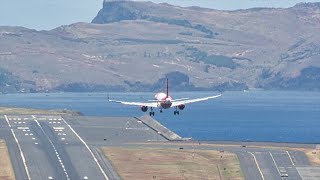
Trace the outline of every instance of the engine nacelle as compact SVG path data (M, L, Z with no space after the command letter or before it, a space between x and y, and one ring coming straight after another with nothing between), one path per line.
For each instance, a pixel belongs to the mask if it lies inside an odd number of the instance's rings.
M146 106L141 106L141 111L146 112L148 111L148 107Z
M177 107L181 110L182 110L186 107L184 106L186 105L182 104Z

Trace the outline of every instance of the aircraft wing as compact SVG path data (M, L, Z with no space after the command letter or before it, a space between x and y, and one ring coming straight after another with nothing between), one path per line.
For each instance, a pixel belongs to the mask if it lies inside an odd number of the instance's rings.
M157 102L129 102L123 101L109 100L109 102L111 102L120 103L125 105L140 106L155 107L156 109L157 105Z
M183 104L187 104L197 102L205 101L207 100L216 98L221 96L221 94L219 95L213 96L201 98L191 99L182 100L174 101L172 102L172 106L178 106Z

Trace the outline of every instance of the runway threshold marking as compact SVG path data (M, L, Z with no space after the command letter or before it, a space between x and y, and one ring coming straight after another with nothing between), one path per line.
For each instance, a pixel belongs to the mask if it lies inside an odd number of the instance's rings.
M286 150L287 155L288 155L291 162L294 167L295 165L292 158L291 157L290 153L287 151Z
M17 127L17 129L21 130L25 130L30 128L28 127Z
M99 169L105 178L107 180L109 180L108 176L106 174L99 163L97 159L89 147L86 143L76 132L65 120L64 118L61 118L64 122L71 130L80 140L85 146L88 150L96 163Z
M46 137L49 142L54 150L58 159L63 170L67 180L70 180L70 178L66 169L63 162L60 157L59 153L56 148L52 141L51 140L45 132L42 127L38 121L35 116L31 116L35 119L34 120L37 124Z
M19 152L20 150L20 155L23 162L24 167L27 175L28 180L32 180L31 179L28 168L26 162L25 157L22 150L18 140L16 137L15 133L14 133L13 129L10 129L13 136L18 146ZM9 126L10 128L11 126L8 119L6 115L4 115L5 118Z
M276 162L275 161L275 160L271 152L269 152L270 155L272 159L274 164L275 164L277 170L282 180L280 169L279 171L279 169Z
M263 180L265 180L264 176L260 168L256 158L254 154L251 152L247 152L250 153L252 155L254 159L258 169Z

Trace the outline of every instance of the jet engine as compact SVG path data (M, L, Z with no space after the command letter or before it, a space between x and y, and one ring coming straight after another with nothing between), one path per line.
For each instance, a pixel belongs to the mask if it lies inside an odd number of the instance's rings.
M182 110L186 107L184 106L186 105L182 104L177 107L181 110Z
M141 106L141 110L144 112L148 111L148 107L146 106Z

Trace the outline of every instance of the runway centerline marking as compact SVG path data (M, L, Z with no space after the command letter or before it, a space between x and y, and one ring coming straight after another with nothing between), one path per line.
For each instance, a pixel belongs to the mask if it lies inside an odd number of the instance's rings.
M15 133L14 133L13 129L10 129L13 136L18 146L19 152L20 150L20 155L22 159L23 163L27 176L28 180L31 180L28 168L26 162L25 157L22 150L18 140L16 137ZM4 115L5 118L9 126L10 128L11 126L8 119L6 115Z
M274 164L275 164L277 170L282 180L280 169L279 171L279 169L276 162L275 161L275 160L271 152L269 152L270 155L272 159Z
M247 152L250 153L252 155L254 159L258 169L263 180L265 180L264 176L260 168L256 158L254 154L251 152Z
M109 180L108 176L106 174L99 163L97 159L89 147L86 143L76 132L65 120L64 118L61 118L64 122L71 130L80 140L85 146L88 150L96 163L104 177L105 177L106 180Z
M55 146L51 140L45 132L42 127L38 121L35 116L31 116L35 119L34 120L37 124L46 137L49 142L54 150L59 161L62 168L67 179L68 180L70 180L70 178L66 169L63 162L62 161L58 152Z

